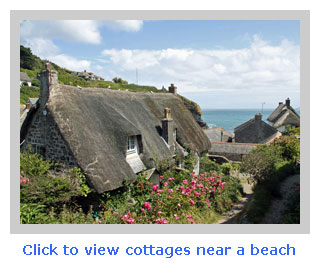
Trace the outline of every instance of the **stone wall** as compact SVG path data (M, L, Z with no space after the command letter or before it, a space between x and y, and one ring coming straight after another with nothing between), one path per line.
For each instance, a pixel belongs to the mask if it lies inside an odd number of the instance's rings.
M78 165L67 143L63 138L59 130L57 125L49 112L43 113L40 107L35 114L30 125L26 136L25 141L22 147L22 151L25 151L30 144L35 151L45 158L53 160L56 162L61 163L68 167L73 167Z

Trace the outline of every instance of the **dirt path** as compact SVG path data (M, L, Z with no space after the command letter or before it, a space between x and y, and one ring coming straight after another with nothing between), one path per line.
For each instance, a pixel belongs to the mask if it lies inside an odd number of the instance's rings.
M280 189L281 198L273 200L271 205L264 218L262 223L265 224L280 224L282 223L283 215L283 211L285 210L286 206L285 202L289 199L288 198L292 192L296 189L300 183L300 175L295 175L288 177L284 180L281 182Z
M236 224L238 223L238 219L241 213L251 199L253 194L252 187L253 186L247 183L242 183L243 187L243 190L245 195L233 206L231 210L222 215L217 224Z

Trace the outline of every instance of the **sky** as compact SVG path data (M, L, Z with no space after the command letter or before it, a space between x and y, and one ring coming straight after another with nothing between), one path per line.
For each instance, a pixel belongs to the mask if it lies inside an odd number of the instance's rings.
M121 77L131 83L167 88L173 82L177 87L178 93L197 102L204 109L260 108L263 102L265 108L275 108L281 100L283 103L288 96L293 107L300 107L300 21L273 20L263 21L208 21L145 21L133 20L111 21L83 21L79 20L59 21L34 21L20 21L20 43L25 46L31 48L32 52L43 59L47 59L65 68L75 71L91 71L107 80L117 77Z

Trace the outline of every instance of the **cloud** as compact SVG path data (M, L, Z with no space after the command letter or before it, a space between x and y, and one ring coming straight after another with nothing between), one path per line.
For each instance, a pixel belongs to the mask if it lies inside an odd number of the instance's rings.
M27 40L37 38L49 39L51 40L56 39L60 39L70 41L82 42L92 44L98 44L101 42L102 38L98 28L98 24L97 21L85 20L57 20L47 21L34 20L30 21L25 21L21 22L20 27L20 35L22 40Z
M115 20L113 21L102 21L102 25L103 25L110 29L114 31L121 31L132 32L136 32L141 30L143 26L143 21L139 20Z
M49 56L48 59L56 64L60 66L71 70L75 70L80 71L80 70L89 69L91 65L91 62L86 60L79 60L73 57L63 54L58 54L60 55Z
M49 39L37 38L31 38L33 39L28 39L23 42L23 45L27 47L32 48L32 51L33 53L41 58L44 58L48 56L48 55L52 55L56 54L60 51L58 47L50 40Z
M174 82L178 87L182 93L201 92L232 92L252 94L255 91L262 91L268 93L272 93L276 91L299 91L300 87L300 46L285 40L277 45L271 45L255 34L249 47L241 49L182 49L142 50L113 49L103 50L101 55L113 64L112 68L120 74L132 74L136 67L139 71L140 83L155 85L158 87Z
M105 21L83 20L52 20L48 21L38 20L31 20L27 21L22 21L20 25L20 32L21 40L25 41L37 38L53 40L57 39L80 42L91 44L100 44L102 40L102 36L100 32L101 28L105 27L117 31L137 32L142 29L143 21L135 20L125 20Z

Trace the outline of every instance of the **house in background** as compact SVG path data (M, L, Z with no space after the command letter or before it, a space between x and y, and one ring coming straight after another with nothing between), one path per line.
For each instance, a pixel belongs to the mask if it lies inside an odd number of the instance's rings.
M24 85L32 86L31 85L31 83L32 79L30 79L26 72L20 72L20 87Z
M82 72L73 72L72 74L79 77L84 79L87 80L103 80L105 79L101 77L96 75L92 72L88 72L85 70Z
M30 145L43 156L69 167L78 166L85 172L89 183L98 193L116 189L122 186L125 180L135 180L139 172L148 171L148 177L156 181L157 176L153 177L157 167L163 160L173 158L183 161L188 153L187 149L191 149L198 160L194 170L199 171L199 156L208 151L211 146L210 142L181 100L176 94L168 93L149 93L122 91L107 89L76 87L58 84L57 72L49 69L51 65L47 64L46 69L40 73L40 94L39 103L32 118L20 133L24 135L19 139L24 142L21 147L22 152Z
M221 127L217 127L213 128L205 129L204 132L208 137L211 142L232 142L234 135L223 128Z
M291 99L287 98L284 105L281 101L278 106L272 113L271 113L267 120L268 120L269 124L281 132L285 131L286 126L295 127L299 127L300 125L300 117L298 113L290 106L290 100Z
M247 143L260 144L269 143L275 139L281 136L281 133L275 128L266 123L262 120L262 115L260 114L256 114L254 118L240 125L234 129L235 135L235 142L238 143Z

